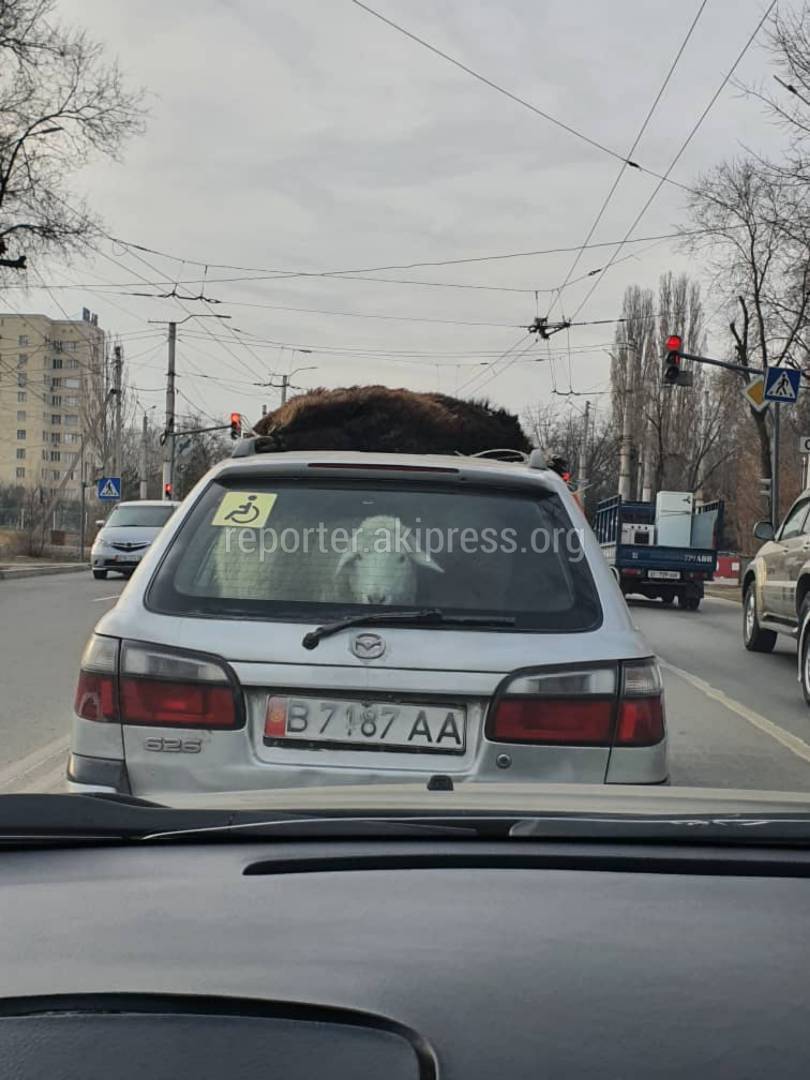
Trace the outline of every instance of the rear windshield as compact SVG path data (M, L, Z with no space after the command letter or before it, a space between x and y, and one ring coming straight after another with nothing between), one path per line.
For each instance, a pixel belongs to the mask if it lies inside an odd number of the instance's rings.
M174 511L174 507L152 506L120 506L113 511L105 523L105 528L124 527L147 527L158 528L163 526L169 519Z
M147 600L150 609L173 614L278 620L322 621L363 612L372 606L384 610L430 605L451 613L514 616L516 629L586 630L600 623L601 611L578 531L573 526L558 495L535 490L510 492L368 482L319 483L265 480L226 486L216 481L203 494L177 534L150 587Z

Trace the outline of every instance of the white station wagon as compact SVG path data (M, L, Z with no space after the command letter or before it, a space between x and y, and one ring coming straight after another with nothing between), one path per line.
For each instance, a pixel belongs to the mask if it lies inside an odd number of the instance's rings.
M261 453L246 439L234 457L210 470L163 529L115 606L101 619L84 652L77 691L68 778L75 791L118 791L159 799L162 793L198 793L330 784L497 781L663 783L668 777L661 676L574 497L537 452L526 464L476 458L325 451Z

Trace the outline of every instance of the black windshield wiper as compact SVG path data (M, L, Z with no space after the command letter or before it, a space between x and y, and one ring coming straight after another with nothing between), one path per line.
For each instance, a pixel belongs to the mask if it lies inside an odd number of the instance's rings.
M417 625L442 625L496 627L514 626L516 621L512 616L462 615L445 614L440 608L427 608L408 611L382 612L372 612L348 617L325 624L306 634L302 640L302 645L309 650L316 648L320 640L354 626L370 626L390 624Z

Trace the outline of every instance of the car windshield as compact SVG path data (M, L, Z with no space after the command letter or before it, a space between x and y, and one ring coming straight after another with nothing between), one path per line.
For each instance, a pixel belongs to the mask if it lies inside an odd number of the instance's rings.
M328 484L264 480L243 487L213 483L179 532L150 589L147 602L154 611L176 614L224 615L228 618L320 620L363 610L364 606L437 605L444 611L515 616L517 628L563 631L595 628L602 613L579 535L557 496L549 492L457 491L439 486L345 482Z
M562 813L612 807L686 821L709 805L767 816L776 803L810 814L810 0L574 0L283 0L136 4L117 0L0 0L0 793L145 800L173 807L353 809L524 806Z
M160 528L168 521L174 511L174 507L154 506L135 506L122 506L115 508L105 523L104 528L135 527Z

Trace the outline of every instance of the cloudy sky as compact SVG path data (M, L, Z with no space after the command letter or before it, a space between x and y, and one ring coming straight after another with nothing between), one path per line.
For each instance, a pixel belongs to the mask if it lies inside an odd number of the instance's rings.
M164 330L147 322L205 312L231 315L230 321L189 319L179 330L178 367L181 404L222 418L234 408L253 418L278 402L278 392L253 385L297 368L296 387L370 382L482 394L517 411L542 400L580 408L582 398L552 397L552 390L588 392L604 407L612 326L578 326L544 346L514 348L537 313L586 321L616 318L627 284L653 285L667 268L702 274L669 240L628 244L591 294L596 277L574 281L554 300L621 164L477 81L345 0L60 0L64 21L85 25L150 94L148 133L129 145L122 164L93 163L71 182L102 214L110 235L163 254L110 244L90 263L49 268L49 285L82 284L83 289L34 290L22 306L59 315L53 297L73 317L89 306L107 330L121 335L139 403L163 409ZM700 5L694 0L371 0L379 12L606 147L626 154ZM766 0L708 0L672 79L633 158L658 173L666 170L764 12ZM671 174L683 182L744 147L774 153L781 137L756 103L728 85ZM655 177L627 169L591 241L621 240L656 184ZM665 184L632 235L643 239L669 233L682 220L683 192ZM736 72L745 84L771 81L768 56L755 42ZM199 294L207 263L205 294L220 305L142 298L127 293L165 291L169 281L190 296ZM584 251L572 278L604 265L617 249L609 245ZM574 251L448 265L408 265L554 248ZM275 278L274 273L355 270L350 276Z

